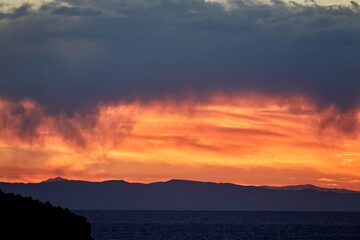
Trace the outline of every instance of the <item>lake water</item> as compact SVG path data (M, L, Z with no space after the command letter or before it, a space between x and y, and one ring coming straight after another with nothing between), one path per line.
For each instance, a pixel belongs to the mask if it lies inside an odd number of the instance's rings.
M346 239L360 239L360 213L342 212L236 212L208 211L82 211L74 211L72 212L86 217L92 226L92 235L96 240L135 239L144 239L148 240L161 239L171 240L200 239L208 240L215 239L302 239L306 240L333 239L345 240Z

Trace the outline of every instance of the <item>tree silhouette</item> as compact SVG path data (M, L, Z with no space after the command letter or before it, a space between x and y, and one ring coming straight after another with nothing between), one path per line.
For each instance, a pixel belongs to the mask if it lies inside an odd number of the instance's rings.
M23 196L10 193L5 194L0 189L0 200L1 226L0 239L12 239L65 239L88 240L94 240L91 236L91 227L85 217L79 216L72 213L67 209L64 209L60 207L55 207L48 201L45 203L35 200L30 197L23 197Z

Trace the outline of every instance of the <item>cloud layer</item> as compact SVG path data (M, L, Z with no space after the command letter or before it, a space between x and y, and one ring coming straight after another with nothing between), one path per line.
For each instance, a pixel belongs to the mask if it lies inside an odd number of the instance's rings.
M219 91L235 95L251 92L271 95L294 94L306 95L318 104L319 108L335 105L346 111L357 106L359 101L360 23L359 7L356 1L343 6L300 5L295 3L286 4L277 0L270 4L256 4L250 1L228 1L232 7L230 10L217 3L208 3L201 0L178 1L174 0L98 1L61 0L45 4L36 9L26 4L9 12L0 14L0 98L14 100L30 99L36 101L50 114L84 112L99 104L123 101L158 99L167 96L182 98L190 94L200 100L212 93Z
M152 101L146 104L138 102L100 108L95 122L91 115L83 116L77 114L73 117L63 114L53 116L45 115L42 108L30 102L15 104L11 102L0 102L0 181L16 181L37 182L58 176L73 179L96 180L122 179L145 182L175 178L250 184L286 185L310 183L323 186L334 186L360 190L360 142L355 138L344 134L332 126L323 131L318 128L327 112L319 113L313 104L302 99L294 99L281 105L270 97L260 96L231 99L227 96L219 96L206 103ZM334 122L341 125L335 117Z

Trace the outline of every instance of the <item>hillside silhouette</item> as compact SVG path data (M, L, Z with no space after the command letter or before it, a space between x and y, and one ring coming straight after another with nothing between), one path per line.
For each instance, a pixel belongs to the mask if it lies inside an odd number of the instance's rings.
M330 189L321 189L321 191L314 189L288 190L275 190L264 187L244 186L227 183L200 182L181 180L172 180L165 182L158 182L146 184L140 183L131 183L120 180L93 182L59 179L36 183L0 183L0 187L5 192L11 192L33 197L42 201L49 201L54 204L72 209L97 210L214 210L237 211L360 211L360 192L343 193Z
M0 239L13 239L60 240L68 239L85 240L94 240L91 236L91 227L85 217L79 216L72 213L67 209L52 206L49 202L43 203L30 197L24 197L20 195L16 195L11 193L5 193L0 190L0 202L1 224Z

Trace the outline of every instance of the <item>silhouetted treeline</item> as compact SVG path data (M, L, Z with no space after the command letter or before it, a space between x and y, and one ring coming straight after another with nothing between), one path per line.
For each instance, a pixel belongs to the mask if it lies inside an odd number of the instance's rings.
M66 240L92 240L91 233L91 227L85 217L76 215L72 213L66 208L56 207L52 206L49 202L43 203L30 197L24 197L20 195L16 195L11 193L6 194L0 191L0 214L1 218L0 227L0 239L40 239L55 240L59 239Z

